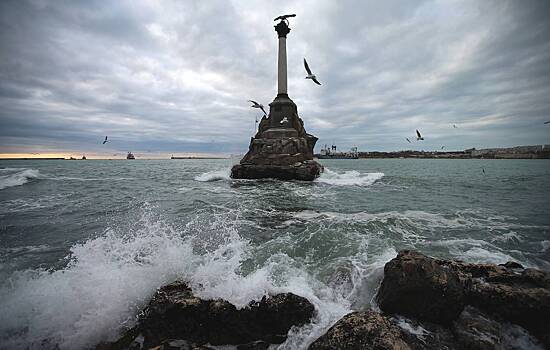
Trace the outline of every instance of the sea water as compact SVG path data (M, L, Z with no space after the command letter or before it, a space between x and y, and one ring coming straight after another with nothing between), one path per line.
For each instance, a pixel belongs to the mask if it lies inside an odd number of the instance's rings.
M371 160L324 160L325 172L314 182L284 182L272 180L230 180L230 160L168 160L0 161L0 348L73 349L91 347L103 340L115 339L120 331L135 324L136 317L158 287L177 279L185 280L201 298L223 298L240 307L265 295L289 291L308 298L318 310L312 323L293 329L281 349L303 349L346 313L375 306L373 298L380 283L384 264L395 256L400 249L412 248L437 257L462 259L471 262L501 263L512 260L530 267L550 270L550 160L465 160L375 159Z

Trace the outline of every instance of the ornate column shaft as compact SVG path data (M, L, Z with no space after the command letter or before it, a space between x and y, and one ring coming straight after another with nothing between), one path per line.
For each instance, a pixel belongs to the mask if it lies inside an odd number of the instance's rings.
M282 94L286 95L288 93L287 88L287 65L286 42L286 37L290 30L290 29L284 20L281 20L275 27L275 29L278 34L278 44L279 42L278 51L278 95Z
M279 40L278 57L278 94L287 94L287 69L286 46L286 37L279 37L278 42Z

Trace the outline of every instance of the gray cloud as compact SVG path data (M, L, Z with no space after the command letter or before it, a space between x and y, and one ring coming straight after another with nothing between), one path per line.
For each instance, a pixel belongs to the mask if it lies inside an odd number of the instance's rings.
M508 1L365 1L323 2L310 0L295 4L289 1L283 3L208 1L199 2L97 1L76 2L10 1L0 2L0 153L21 149L38 151L42 148L101 152L98 140L107 135L118 141L108 149L177 152L245 152L257 113L245 101L252 98L267 104L276 94L276 39L272 19L280 13L297 12L288 41L289 94L296 102L307 129L320 138L320 144L335 142L343 148L355 146L365 150L391 150L411 147L403 138L412 136L417 127L426 135L426 142L411 145L417 149L487 147L550 143L550 129L542 126L542 122L550 119L550 5L546 0ZM302 57L306 57L324 85L318 87L303 79Z

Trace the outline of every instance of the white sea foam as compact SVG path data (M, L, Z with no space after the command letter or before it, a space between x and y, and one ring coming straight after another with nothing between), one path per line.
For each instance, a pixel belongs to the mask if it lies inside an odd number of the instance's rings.
M331 185L342 186L367 186L371 185L384 176L384 173L377 172L369 173L361 173L354 170L341 172L341 173L325 168L323 172L320 177L315 180L317 182Z
M40 177L39 171L34 169L18 168L5 168L0 170L0 190L11 187L23 185L33 179L36 179Z
M15 273L0 289L0 348L20 349L25 348L34 349L51 348L70 349L91 347L103 340L114 339L121 328L132 326L138 313L148 301L157 288L176 279L188 281L196 294L204 298L223 298L240 307L267 294L292 292L310 299L318 311L312 324L294 330L283 348L291 349L304 348L339 318L350 311L348 301L330 288L319 282L297 267L292 258L282 253L272 255L265 263L249 274L242 274L241 263L251 255L251 247L248 241L241 238L227 217L218 218L211 222L197 219L178 231L151 215L145 208L141 220L127 228L114 227L98 237L72 247L68 265L57 271L32 270Z
M420 325L415 326L411 321L401 316L399 316L395 319L397 319L397 325L402 329L406 331L411 334L412 334L421 339L423 339L427 335L431 333Z
M230 169L219 169L221 170L216 170L207 172L196 176L193 180L204 182L209 182L223 180L230 180Z
M479 247L473 247L463 252L459 251L455 251L455 254L465 261L479 263L492 263L497 264L504 263L508 261L517 261L518 259L514 258L509 255L499 251L495 250L490 250ZM531 265L522 261L522 265L529 267Z

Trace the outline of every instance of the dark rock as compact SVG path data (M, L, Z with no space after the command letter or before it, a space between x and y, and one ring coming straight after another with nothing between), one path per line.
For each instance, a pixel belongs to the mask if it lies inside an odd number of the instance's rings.
M263 341L256 341L249 343L245 344L241 344L236 346L237 350L265 350L269 348L271 344Z
M391 321L401 329L402 339L414 350L426 350L430 349L449 350L461 350L462 347L457 346L455 338L452 332L447 328L437 324L424 321L422 322L412 319L408 319L402 316L389 318Z
M471 286L468 291L468 302L476 306L485 311L499 316L510 322L518 324L524 327L538 336L544 341L546 346L550 347L549 339L544 339L550 332L550 290L546 288L534 285L529 272L525 272L521 275L523 284L515 280L508 283L501 281L492 283L479 279L473 280ZM531 276L536 279L537 276Z
M299 165L272 165L240 164L234 165L232 169L232 178L239 179L256 179L269 178L283 180L292 180L311 181L318 177L323 169L321 165L316 162L310 161L299 162Z
M371 310L367 311L349 313L341 319L334 325L322 336L310 345L309 350L327 350L331 349L348 350L362 349L383 350L411 350L409 346L402 338L400 329L394 325L385 317Z
M464 307L465 303L465 295L457 273L450 269L438 264L435 259L427 257L417 252L405 250L400 252L397 257L393 259L385 265L383 282L377 294L377 299L382 310L391 314L400 314L410 317L442 324L448 324L458 316Z
M489 350L496 349L501 347L501 343L502 325L477 309L469 306L467 306L462 312L454 323L452 327L458 342L463 347L461 348L476 350Z
M160 344L156 346L149 348L149 350L214 350L213 348L199 345L190 342L186 340L176 339L170 339L164 341Z
M519 326L511 324L500 319L496 319L474 307L467 306L453 324L453 331L456 337L456 340L461 349L483 350L520 349L543 349L538 341L531 336L526 330Z
M524 267L520 264L516 262L510 261L507 262L503 264L499 264L499 266L503 266L510 269L524 269Z
M489 315L493 320L500 319L523 327L536 336L550 349L550 273L530 268L518 270L517 265L509 264L502 266L491 264L469 264L458 261L436 259L411 251L401 251L396 258L387 263L384 270L385 275L377 296L381 310L391 314L400 314L420 320L429 321L446 325L457 319L465 305L472 305Z
M184 282L175 282L158 290L139 321L139 328L145 339L145 346L152 346L160 343L166 339L185 339L198 344L209 343L213 345L232 344L244 344L259 340L271 343L280 343L284 341L290 328L307 323L313 315L314 307L307 299L288 293L280 294L251 303L248 307L238 310L229 302L222 300L203 300L194 296L190 288Z

